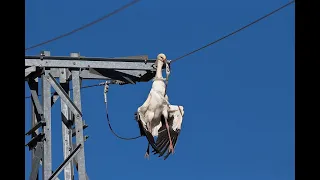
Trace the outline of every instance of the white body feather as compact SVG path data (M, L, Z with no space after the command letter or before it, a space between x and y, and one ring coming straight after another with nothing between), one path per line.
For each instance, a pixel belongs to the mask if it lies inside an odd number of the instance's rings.
M162 62L167 59L166 58L164 54L159 54L157 58L157 63L156 61L157 69L155 79L147 99L143 104L143 105L138 108L138 112L141 120L145 128L147 129L147 124L150 123L151 128L151 132L154 132L154 128L160 123L161 115L167 116L168 98L165 94L166 86L163 80L162 73L162 67L164 63Z
M173 121L172 128L174 131L180 130L182 125L183 117L184 113L184 109L183 106L171 105L169 105L168 113L168 117L170 118L173 117ZM162 125L162 121L161 123L160 118L156 120L155 119L154 124L152 130L152 135L154 136L158 136L158 131ZM180 111L179 109L180 107Z

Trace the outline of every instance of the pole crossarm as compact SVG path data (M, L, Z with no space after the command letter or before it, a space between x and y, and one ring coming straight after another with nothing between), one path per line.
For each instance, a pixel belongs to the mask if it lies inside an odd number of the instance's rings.
M114 80L118 80L123 81L130 84L138 82L147 82L151 80L154 76L156 70L154 65L156 60L154 59L148 59L148 56L135 56L112 58L86 57L81 56L77 57L59 56L46 56L44 52L43 55L37 56L25 56L25 78L33 75L38 76L42 73L42 68L50 68L50 72L53 77L57 78L61 77L61 74L66 73L66 78L69 79L71 75L71 70L75 68L80 69L80 77L83 79ZM59 71L63 68L67 69L64 72ZM46 51L43 51L48 53L49 55L50 53Z
M152 66L155 62L155 60L148 60L147 56L126 57L120 58L96 58L90 57L92 58L86 57L70 57L48 56L25 56L25 66L45 67L56 68L99 68L103 69L124 70L155 70Z

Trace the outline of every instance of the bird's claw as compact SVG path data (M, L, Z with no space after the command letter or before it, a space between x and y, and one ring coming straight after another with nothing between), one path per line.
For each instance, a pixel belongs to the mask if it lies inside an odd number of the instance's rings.
M173 155L174 153L174 149L172 145L169 145L169 153L170 151Z
M144 156L144 158L148 159L149 161L150 158L149 153L146 152Z

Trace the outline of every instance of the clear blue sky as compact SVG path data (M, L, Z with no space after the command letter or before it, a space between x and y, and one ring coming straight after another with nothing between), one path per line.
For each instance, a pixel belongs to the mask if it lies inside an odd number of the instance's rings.
M294 180L294 54L295 40L294 19L295 13L293 4L257 24L206 49L173 63L168 92L171 103L185 106L185 117L180 138L177 144L175 153L165 161L153 155L149 161L143 158L147 143L145 137L132 141L118 140L108 129L103 98L103 86L82 90L82 105L84 118L89 126L84 132L91 137L85 142L86 165L88 174L91 180L115 179L119 180L136 179L162 180L166 178L191 180L195 179L238 180ZM50 50L52 56L68 56L70 52L80 52L82 56L101 57L130 56L147 54L150 58L156 58L158 53L165 53L168 59L173 59L220 37L250 22L288 2L287 0L270 0L266 1L246 0L239 1L235 0L214 1L210 0L184 1L158 0L143 0L138 3L100 23L67 37L26 52L27 55L38 55L41 50ZM78 1L74 0L64 1L37 1L26 1L26 47L33 45L71 30L114 10L129 1L106 0ZM134 111L144 102L151 87L151 82L132 85L110 87L109 100L110 116L114 130L123 136L135 136L139 134L137 125L133 118ZM60 112L60 102L53 106L52 124L53 146L53 171L63 162ZM30 99L25 100L26 130L30 128ZM30 153L26 147L26 179L31 171ZM84 85L95 84L96 81L84 81ZM25 95L31 95L26 85ZM58 178L63 179L63 172Z

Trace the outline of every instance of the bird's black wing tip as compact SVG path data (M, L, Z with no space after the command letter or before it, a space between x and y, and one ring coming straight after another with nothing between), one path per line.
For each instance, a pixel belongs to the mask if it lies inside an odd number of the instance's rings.
M170 156L168 155L172 154L169 150L170 141L169 140L168 133L167 129L160 128L159 130L160 131L158 137L156 142L156 146L158 147L159 152L153 151L151 151L155 154L159 154L159 157L162 157L166 152L168 153L164 156L164 160L165 160ZM178 137L180 133L180 129L177 129L175 132L170 126L170 134L172 143L174 148L175 148ZM162 129L161 132L160 129L161 129Z
M155 152L159 152L158 148L157 147L154 139L151 133L144 128L142 123L141 120L138 120L140 131L141 135L146 136L147 139L149 143L154 150Z

